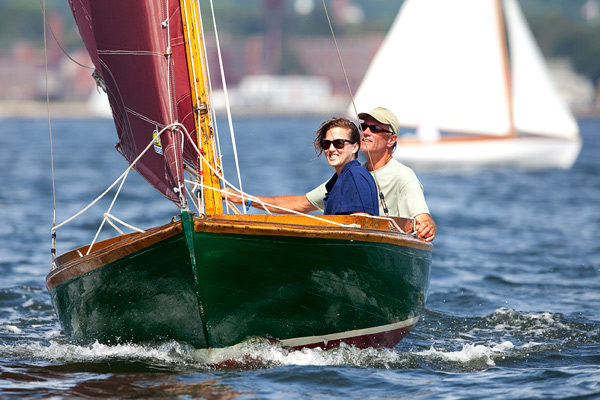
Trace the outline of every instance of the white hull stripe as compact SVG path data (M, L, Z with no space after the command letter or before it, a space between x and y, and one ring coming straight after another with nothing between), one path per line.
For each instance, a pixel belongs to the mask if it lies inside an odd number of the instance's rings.
M344 339L355 337L366 336L399 329L414 325L418 322L419 317L414 317L407 320L395 323L369 328L348 331L320 336L310 336L295 338L280 340L280 342L283 346L294 347L323 342L327 343L328 341Z

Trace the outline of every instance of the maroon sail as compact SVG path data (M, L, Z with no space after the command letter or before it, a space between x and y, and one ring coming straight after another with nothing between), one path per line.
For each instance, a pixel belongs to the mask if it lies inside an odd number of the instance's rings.
M157 133L170 124L178 122L184 125L192 137L196 137L190 92L186 54L179 1L153 0L135 1L113 0L68 0L82 38L99 75L105 83L119 140L116 149L131 163L142 153ZM160 137L135 165L136 170L165 196L180 206L184 195L183 172L183 158L196 163L196 152L180 130L168 129ZM183 148L182 141L187 144Z

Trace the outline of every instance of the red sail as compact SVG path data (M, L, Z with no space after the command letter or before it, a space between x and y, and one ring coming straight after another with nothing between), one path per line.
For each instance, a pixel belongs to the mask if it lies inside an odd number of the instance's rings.
M186 54L179 1L157 0L129 1L122 0L69 0L74 17L84 42L99 75L105 82L119 141L115 147L131 164L151 142L154 133L175 122L183 123L194 139L196 137L190 92ZM182 151L182 131L168 130L163 133L160 138L142 157L135 166L138 172L166 197L179 205L184 194L183 175L183 156L192 163L196 162L196 152L186 138L186 146Z

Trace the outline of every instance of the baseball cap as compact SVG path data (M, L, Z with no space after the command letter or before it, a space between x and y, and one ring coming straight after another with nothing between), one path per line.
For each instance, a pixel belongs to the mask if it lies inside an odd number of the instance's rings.
M399 122L395 114L389 110L382 107L378 107L373 109L368 112L363 112L358 114L359 118L364 120L366 116L370 116L377 120L378 122L389 125L394 134L398 134L399 130Z

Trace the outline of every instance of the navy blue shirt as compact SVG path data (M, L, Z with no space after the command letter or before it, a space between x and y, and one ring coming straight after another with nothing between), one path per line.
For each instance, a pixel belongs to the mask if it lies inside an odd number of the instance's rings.
M379 215L379 210L376 184L371 174L356 160L352 160L346 164L338 176L337 173L326 183L326 188L327 192L324 199L325 208L324 214L328 215L349 214L360 212L366 213L377 216Z

